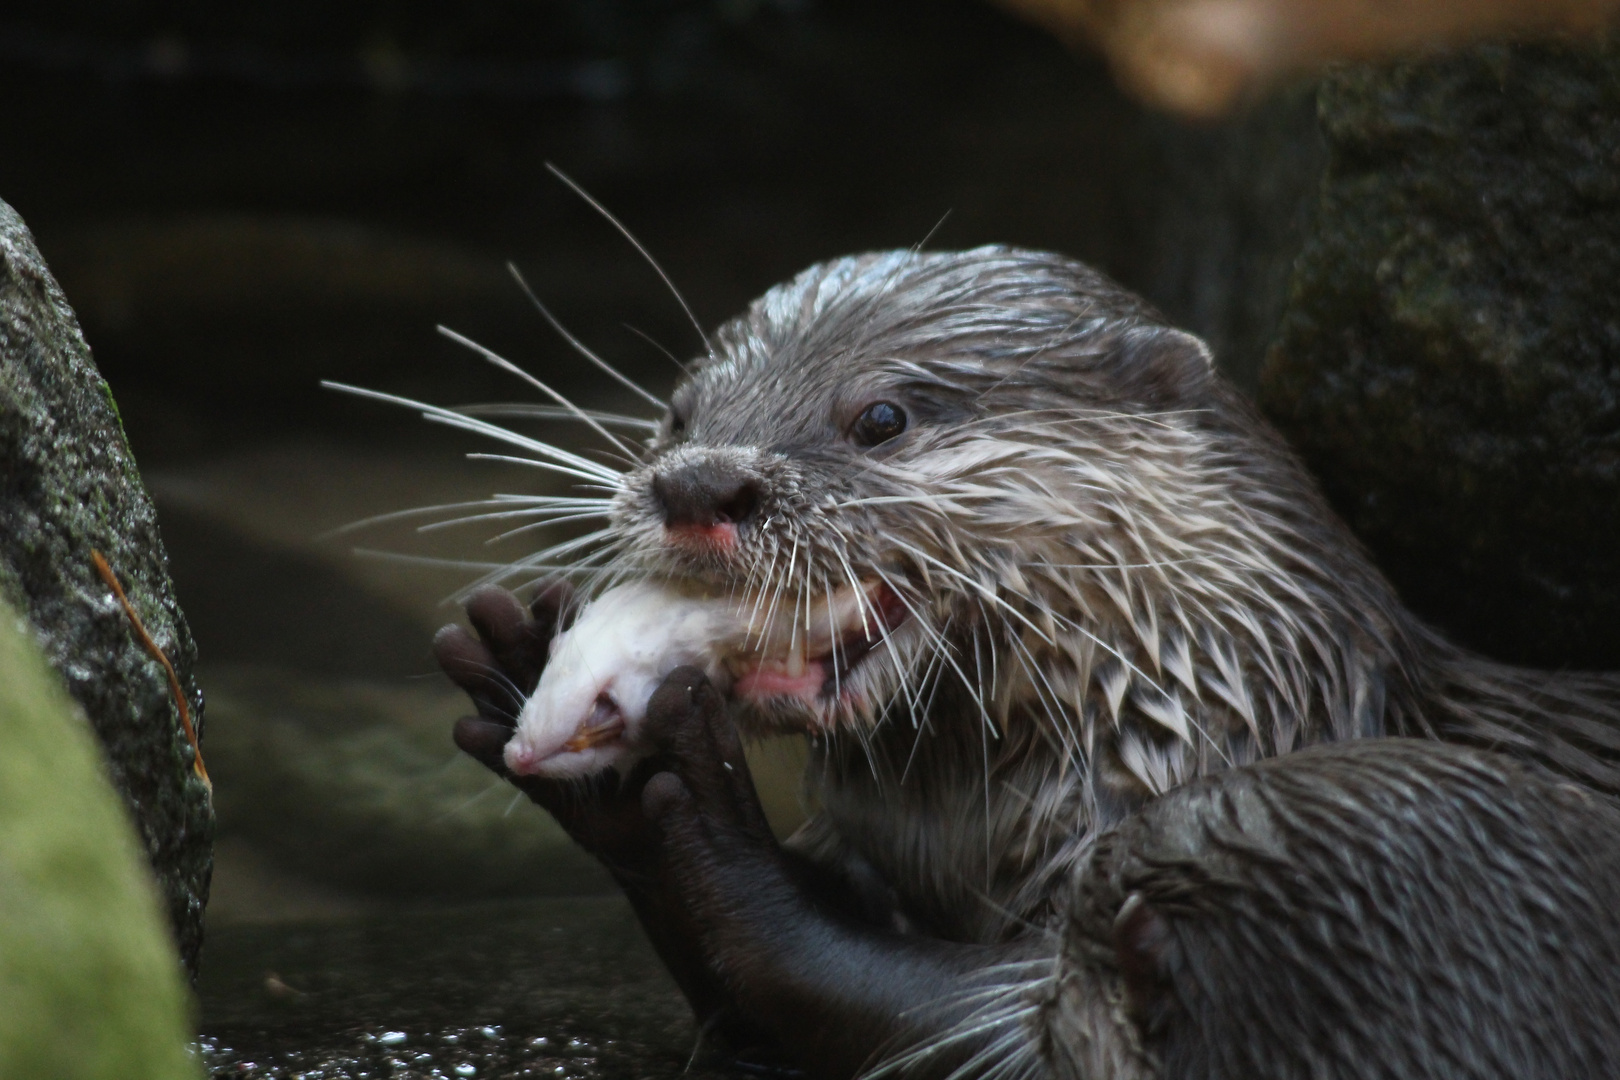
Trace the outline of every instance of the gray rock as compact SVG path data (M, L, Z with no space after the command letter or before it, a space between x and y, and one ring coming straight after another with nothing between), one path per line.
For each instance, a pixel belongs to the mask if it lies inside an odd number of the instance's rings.
M1333 501L1415 609L1454 636L1499 658L1528 663L1600 668L1620 666L1620 239L1620 55L1613 48L1541 44L1481 47L1425 61L1344 69L1327 78L1319 94L1320 119L1330 154L1314 231L1296 265L1289 308L1262 375L1262 405L1306 457Z
M83 709L105 750L111 780L126 802L155 872L183 960L195 972L209 881L213 817L208 791L192 772L192 751L181 727L165 674L132 635L130 624L91 565L92 550L104 553L153 638L174 664L200 724L203 703L191 675L195 646L174 596L154 511L130 454L110 390L98 373L68 302L46 268L22 220L0 201L0 539L0 595L25 615L49 661Z

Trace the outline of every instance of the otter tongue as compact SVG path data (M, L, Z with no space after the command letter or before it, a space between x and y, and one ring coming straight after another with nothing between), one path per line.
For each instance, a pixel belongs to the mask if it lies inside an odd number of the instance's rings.
M817 696L826 682L827 674L824 663L820 661L809 661L800 665L797 673L792 672L786 664L771 659L748 671L739 678L733 690L740 696L746 698L761 698L783 696L810 699Z

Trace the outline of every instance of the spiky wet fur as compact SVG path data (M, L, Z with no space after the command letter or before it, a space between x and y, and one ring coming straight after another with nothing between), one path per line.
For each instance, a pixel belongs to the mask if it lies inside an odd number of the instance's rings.
M893 883L911 917L937 935L991 941L1047 919L1052 892L1086 853L1093 835L1150 798L1193 777L1326 740L1385 735L1427 736L1516 749L1609 791L1620 789L1620 682L1611 677L1539 674L1488 663L1448 644L1410 615L1271 428L1214 371L1204 346L1086 267L1055 255L986 247L965 253L896 252L827 262L772 290L724 328L671 400L684 431L665 426L614 499L615 571L704 578L763 604L801 610L806 595L877 575L899 590L913 614L885 657L870 656L851 677L861 702L817 715L811 786L822 808L799 842L825 858L861 857ZM720 456L760 478L765 501L730 559L671 552L650 489L652 475L677 463ZM913 426L875 451L853 445L843 431L867 402L901 402ZM769 727L805 725L793 711L751 719Z
M1101 831L1157 795L1202 775L1325 741L1403 734L1505 748L1607 792L1620 791L1620 682L1611 676L1547 674L1493 664L1449 644L1409 614L1277 435L1214 371L1205 346L1087 267L1056 255L994 247L958 253L893 252L828 261L771 290L718 332L671 399L671 411L639 460L621 475L597 469L611 521L584 563L598 584L646 574L702 580L764 610L810 611L809 596L879 577L900 595L913 617L839 684L848 696L807 716L802 709L755 710L744 723L810 731L814 752L807 782L820 808L794 842L828 864L864 862L890 883L911 923L942 938L989 943L1052 924L1056 903ZM758 479L762 504L729 556L669 545L650 483L659 470L718 458ZM900 402L911 420L907 433L874 449L854 445L846 431L873 400ZM1007 1000L1033 991L1015 979Z

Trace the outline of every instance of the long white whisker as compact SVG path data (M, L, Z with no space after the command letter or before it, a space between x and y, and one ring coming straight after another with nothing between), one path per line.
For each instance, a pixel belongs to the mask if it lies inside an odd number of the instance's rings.
M977 688L954 659L947 655L945 659L961 680L976 704L985 723L995 727L989 713ZM896 597L909 611L919 626L928 632L928 628L916 610L892 581L880 570L874 568L874 572L888 585Z
M544 524L552 524L559 520L575 520L586 518L607 516L610 510L600 507L583 510L558 507L539 507L535 508L464 516L418 526L416 531L420 533L433 532L480 522L507 520L519 518L550 517Z
M687 302L660 264L622 222L557 166L548 162L546 168L613 226L637 251L659 276L685 313L698 334L707 355L714 357L715 351L710 340Z
M631 459L636 461L637 455L634 450L563 395L535 376L495 352L446 326L441 324L436 329L442 336L475 352L492 364L517 376L548 395Z
M685 374L687 366L681 361L668 349L655 339L635 326L626 322L620 324L628 330L652 346Z
M509 261L506 267L539 312L555 331L577 352L624 386L661 410L668 408L666 403L623 374L589 348L565 327L532 290L515 263Z
M562 407L522 403L479 403L453 407L452 411L469 416L501 416L521 419L578 421L579 417L569 410ZM650 433L659 430L659 421L591 409L581 409L584 413L592 419L606 426L617 426Z
M592 473L594 480L614 480L622 475L600 464L567 452L543 442L447 409L400 396L323 379L320 385L325 388L380 402L401 406L418 411L424 419L486 436L500 442L504 442Z
M496 496L492 498L419 507L375 515L339 526L316 535L313 539L320 542L375 525L444 511L496 505L510 505L510 497Z
M466 458L471 460L494 461L527 466L585 481L593 481L599 478L595 475L549 462L520 456L482 453L467 453Z
M486 545L498 543L512 537L536 530L584 521L599 519L608 516L600 511L590 513L581 513L538 522L534 522L503 532L485 541Z
M449 569L496 570L503 570L510 564L449 558L413 555L395 552L364 548L353 548L350 553L357 557L410 565L415 565Z

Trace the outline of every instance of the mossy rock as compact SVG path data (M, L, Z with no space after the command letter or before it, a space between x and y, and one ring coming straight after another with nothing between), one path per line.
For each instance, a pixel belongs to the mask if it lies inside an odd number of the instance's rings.
M1603 43L1483 46L1436 58L1336 71L1320 87L1319 117L1330 154L1312 234L1295 266L1289 308L1261 375L1261 402L1321 479L1328 494L1413 608L1457 638L1502 659L1548 666L1620 668L1620 289L1620 50Z
M144 855L120 801L108 784L98 745L84 719L35 648L17 614L0 603L0 897L0 1076L57 1080L168 1080L201 1075L188 1046L189 996Z
M73 312L49 272L22 220L0 201L0 599L13 605L30 624L33 635L102 743L112 785L123 797L155 874L183 961L195 972L211 868L213 817L207 789L191 768L193 755L163 669L133 636L129 622L92 565L92 551L104 552L150 634L171 661L201 723L201 698L190 675L196 647L175 599L154 511L130 452L110 390L95 367Z

